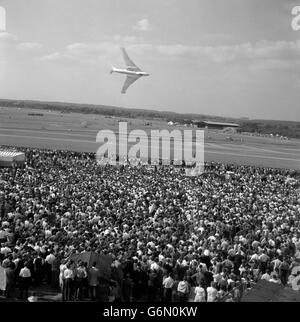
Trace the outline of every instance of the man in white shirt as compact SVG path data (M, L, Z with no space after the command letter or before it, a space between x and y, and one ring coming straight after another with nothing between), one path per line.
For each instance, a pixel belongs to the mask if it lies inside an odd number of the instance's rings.
M63 292L64 294L63 299L65 299L65 301L70 301L72 296L73 283L74 277L74 273L70 266L69 262L67 265L66 263L67 268L64 270L63 275L64 284L63 287Z
M24 266L20 271L19 275L20 279L20 299L24 299L23 298L25 292L25 297L27 300L28 296L28 290L30 285L31 279L31 273L27 263L26 262Z
M51 252L46 256L45 261L45 265L47 280L47 284L50 285L51 285L52 279L52 268L53 262L54 262L56 258L52 252Z
M174 285L174 281L172 277L171 278L171 273L168 273L166 277L163 280L164 295L164 300L167 302L171 302L173 286Z

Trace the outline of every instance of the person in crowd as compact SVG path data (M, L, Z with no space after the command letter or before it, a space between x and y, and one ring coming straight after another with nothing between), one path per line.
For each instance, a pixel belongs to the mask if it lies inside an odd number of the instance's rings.
M187 280L187 278L188 277L184 276L183 280L181 280L178 284L177 290L179 299L179 302L187 302L188 298L189 295L191 290L190 291L190 286Z
M270 282L276 283L282 285L282 283L277 274L278 273L273 273L272 272L271 277L269 281Z
M50 285L52 284L52 268L53 264L56 259L55 255L54 255L52 250L51 249L45 259L44 263L44 267L46 276L47 284Z
M109 284L109 280L108 282L106 278L100 276L99 281L99 288L98 286L99 294L98 301L101 302L109 302L109 297L111 293L111 288ZM126 298L126 302L128 299L129 298Z
M86 268L84 264L84 262L80 261L82 262L79 262L77 267L75 270L75 299L78 300L82 300L83 298L84 279L87 277L87 273Z
M5 269L6 279L6 288L4 294L4 295L6 298L10 298L11 296L11 292L14 285L15 279L15 274L14 272L12 263L8 263Z
M282 262L280 264L278 268L279 274L279 275L281 282L284 286L287 284L289 273L290 275L290 266L288 262L288 259L287 261L285 257Z
M130 274L127 274L124 280L123 285L123 297L125 302L132 302L132 297L133 287L134 283L130 276Z
M206 302L206 297L205 288L204 290L203 285L201 282L195 289L195 295L194 302Z
M88 271L88 279L90 294L90 298L93 300L95 300L97 296L97 291L99 283L99 270L96 266L96 262L93 262L92 266Z
M157 270L151 269L150 270L148 277L148 302L155 302L157 297L158 289L158 275L156 271Z
M72 299L73 292L74 286L74 273L72 269L71 268L71 263L67 263L66 266L66 268L63 273L63 301L71 301Z
M179 276L176 274L175 274L173 287L172 290L172 302L179 302L178 289L178 285L180 281L179 280Z
M118 303L122 302L121 301L121 290L117 282L112 280L110 284L110 291L109 298L109 302Z
M216 284L213 282L210 283L212 284L208 287L207 288L207 302L214 302L216 300L218 293L217 289L216 288Z
M63 292L64 284L64 271L68 268L67 265L67 261L63 259L61 262L60 266L59 267L59 272L60 270L59 277L59 286L61 291L63 295L63 298L65 294L64 290ZM64 301L64 297L63 299Z
M25 295L25 298L28 298L28 292L31 282L31 272L28 266L29 266L27 262L24 265L24 266L20 271L19 275L20 279L20 299L24 299L24 297Z
M266 271L261 277L262 280L270 281L271 278L270 271L268 268Z
M174 283L174 279L172 277L170 272L168 272L164 278L163 281L163 298L165 302L171 302L172 298L172 292Z
M36 286L40 286L42 283L44 277L44 273L43 266L45 262L40 253L38 252L33 261L34 269L35 280L35 284Z

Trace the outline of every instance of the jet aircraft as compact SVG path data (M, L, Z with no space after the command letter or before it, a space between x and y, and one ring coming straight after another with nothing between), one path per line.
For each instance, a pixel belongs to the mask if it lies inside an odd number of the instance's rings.
M126 79L121 92L123 94L125 94L127 89L131 85L142 76L149 76L149 73L143 71L138 67L135 64L129 57L125 49L126 48L121 48L121 49L126 66L126 68L124 69L117 68L112 66L110 73L112 74L114 72L127 75Z

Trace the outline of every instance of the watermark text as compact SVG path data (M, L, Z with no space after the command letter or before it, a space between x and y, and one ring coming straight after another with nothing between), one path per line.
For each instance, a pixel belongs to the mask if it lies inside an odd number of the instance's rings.
M296 16L292 19L291 26L294 31L299 31L300 29L300 5L298 6L296 6L292 8L291 14L294 16Z
M113 165L129 163L135 165L139 163L146 164L156 165L161 161L162 165L178 164L189 164L204 165L204 130L177 130L170 131L165 129L159 130L151 130L150 133L140 129L134 129L128 133L127 122L119 122L118 134L111 130L103 130L99 131L96 138L96 142L100 145L96 154L98 164L109 164Z

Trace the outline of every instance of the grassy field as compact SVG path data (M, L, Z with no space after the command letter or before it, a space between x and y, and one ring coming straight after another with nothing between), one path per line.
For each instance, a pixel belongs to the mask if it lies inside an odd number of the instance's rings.
M237 123L240 125L241 132L245 132L265 134L281 135L290 138L295 138L300 139L300 124L299 120L292 121L278 120L268 120L241 118L226 117L210 115L205 115L197 113L176 113L176 112L127 108L113 106L89 104L79 104L63 102L56 102L34 101L22 100L0 99L0 106L11 108L33 109L44 110L50 110L58 112L71 113L92 114L96 115L121 117L128 118L145 119L149 118L151 119L177 122L180 124L189 124L193 122L201 122L206 120L222 122Z
M31 147L51 149L60 149L87 152L96 152L99 146L96 142L97 133L101 130L112 130L118 135L119 121L127 122L129 132L134 129L144 130L148 134L155 129L166 129L170 131L175 129L182 130L193 129L182 126L169 126L165 120L133 118L114 117L96 114L64 113L57 111L21 108L14 108L0 107L0 145ZM295 139L289 140L282 140L275 138L250 136L238 134L226 134L220 131L205 130L205 160L219 162L256 165L260 166L296 169L300 170L300 140Z

